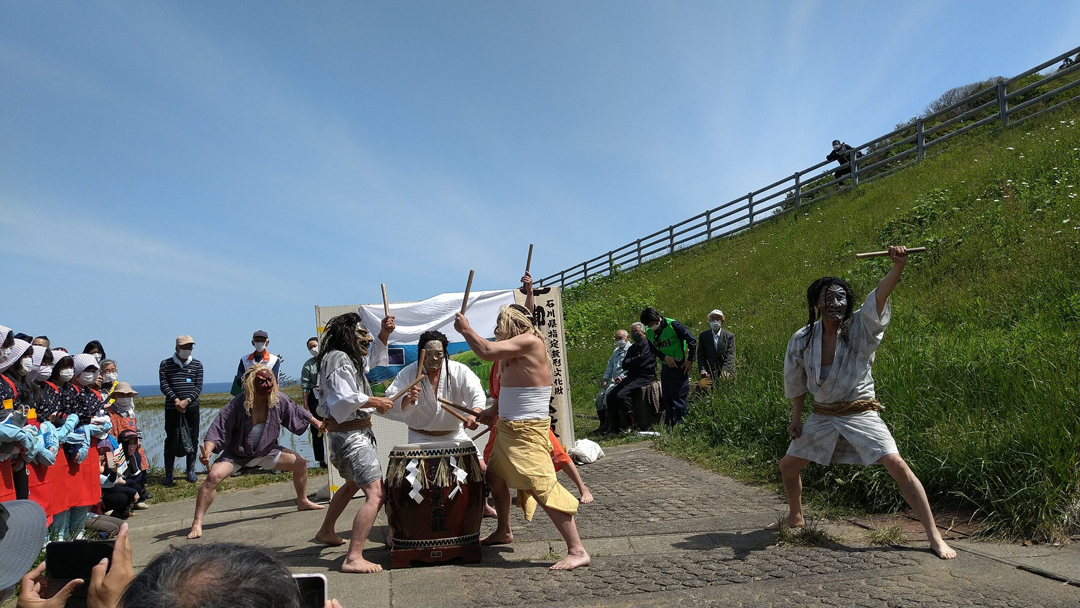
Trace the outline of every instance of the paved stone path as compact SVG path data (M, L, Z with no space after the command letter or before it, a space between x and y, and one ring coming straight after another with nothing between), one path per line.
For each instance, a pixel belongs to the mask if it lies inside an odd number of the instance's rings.
M1017 568L1028 565L1080 582L1080 548L1024 547L1001 543L957 541L960 557L945 563L918 544L882 547L869 545L865 530L852 526L830 528L842 540L828 547L776 546L775 534L760 529L783 513L786 505L774 494L703 470L640 445L609 449L607 458L580 469L597 502L580 507L578 527L593 560L591 567L555 574L546 569L565 548L556 531L541 511L530 524L514 512L515 544L485 550L483 563L393 570L374 575L344 575L337 571L344 559L345 548L326 548L311 541L323 513L295 512L290 483L221 494L208 515L202 541L186 541L193 500L155 506L132 520L136 565L140 567L169 546L190 542L229 541L262 544L278 552L295 571L327 574L332 596L340 598L346 608L373 607L447 608L480 606L890 606L1080 606L1080 588ZM369 542L368 558L389 566L389 553L383 545L385 518L381 516ZM339 532L345 532L362 500L355 500L339 522ZM323 479L312 479L311 489L322 485ZM493 520L485 520L485 530L493 529Z

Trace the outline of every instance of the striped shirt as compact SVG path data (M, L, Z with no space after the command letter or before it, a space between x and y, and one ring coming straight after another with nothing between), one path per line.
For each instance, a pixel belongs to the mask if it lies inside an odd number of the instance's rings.
M197 408L203 384L203 368L201 362L192 358L182 367L173 356L162 361L159 366L159 379L160 389L164 396L166 409L175 409L174 400L179 400L190 399L189 408Z

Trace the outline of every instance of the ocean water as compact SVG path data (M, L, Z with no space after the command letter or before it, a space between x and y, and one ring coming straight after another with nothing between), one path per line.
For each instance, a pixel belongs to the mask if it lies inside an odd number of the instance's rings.
M204 382L203 387L203 393L226 393L230 392L232 385L232 381L227 382ZM159 385L154 385L133 385L133 388L138 392L140 397L155 396L162 396Z

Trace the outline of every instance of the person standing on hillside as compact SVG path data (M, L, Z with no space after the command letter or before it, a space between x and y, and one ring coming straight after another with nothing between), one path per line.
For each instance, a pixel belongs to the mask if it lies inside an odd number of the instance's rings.
M303 404L311 412L315 419L321 422L323 418L317 413L318 403L318 370L317 359L319 342L317 337L310 337L306 345L311 357L303 364L300 380ZM322 468L327 468L323 438L313 426L311 430L311 443L314 457Z
M697 342L691 333L678 321L662 317L654 308L644 308L640 316L640 321L646 328L646 336L655 357L663 362L661 369L661 385L665 424L670 429L683 420L688 411L689 373L694 365Z
M243 378L249 368L256 363L263 365L271 369L276 380L279 376L281 357L272 354L267 350L269 345L268 334L262 330L254 331L251 343L255 351L240 359L237 372L234 378L231 394L235 396L243 391Z
M186 457L186 480L193 484L198 480L195 471L195 448L198 444L199 428L199 400L203 383L203 365L191 356L195 342L190 335L182 335L176 339L174 355L162 361L159 366L159 386L164 397L166 438L163 453L165 469L163 485L172 486L175 456L182 455ZM190 446L190 451L176 450L181 429L186 430L189 441L180 441L185 448Z
M699 335L697 348L699 373L702 379L709 379L714 382L719 379L728 378L734 374L735 346L735 335L722 328L725 318L723 312L715 308L708 314L708 321L710 328Z
M793 527L805 525L801 502L801 470L812 461L827 466L833 463L883 465L898 483L905 499L923 525L932 550L942 559L953 559L957 554L944 541L938 531L922 484L900 456L894 439L877 412L883 407L877 400L871 370L876 352L891 317L890 295L901 277L908 255L905 246L890 246L888 252L894 266L868 295L860 308L853 312L854 294L847 282L837 277L824 277L811 284L807 291L808 321L789 341L784 363L785 395L793 401L793 413L788 431L793 441L779 464L790 511L784 523ZM814 397L813 411L804 423L802 415L807 392Z

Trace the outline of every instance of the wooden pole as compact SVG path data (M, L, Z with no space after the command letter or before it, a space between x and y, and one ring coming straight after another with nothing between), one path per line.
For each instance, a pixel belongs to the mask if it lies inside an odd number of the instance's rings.
M385 283L381 284L382 295L384 307L384 318L390 316L388 302L387 294L386 290Z
M421 348L418 360L417 375L417 379L421 378L424 372L424 366L426 351Z
M876 251L874 252L868 252L855 254L856 259L862 259L878 257L889 257L889 251ZM926 247L912 247L906 249L907 253L922 253L926 251Z
M389 398L393 403L403 396L410 390L415 386L422 380L423 376L419 376L402 389L402 390L392 397Z
M456 418L463 423L467 423L468 419L464 416L458 413L444 404L441 405L443 411L444 410Z
M530 243L529 248L527 262L525 272L529 273L531 266L531 262L533 251L533 244Z
M479 438L485 434L491 431L494 427L495 426L488 426L488 427L476 435L471 438L475 440Z
M443 405L448 406L466 414L474 417L477 413L472 410L440 397L439 396L438 401Z
M470 270L470 271L466 288L461 309L461 314L465 314L471 288L474 276L474 270Z

